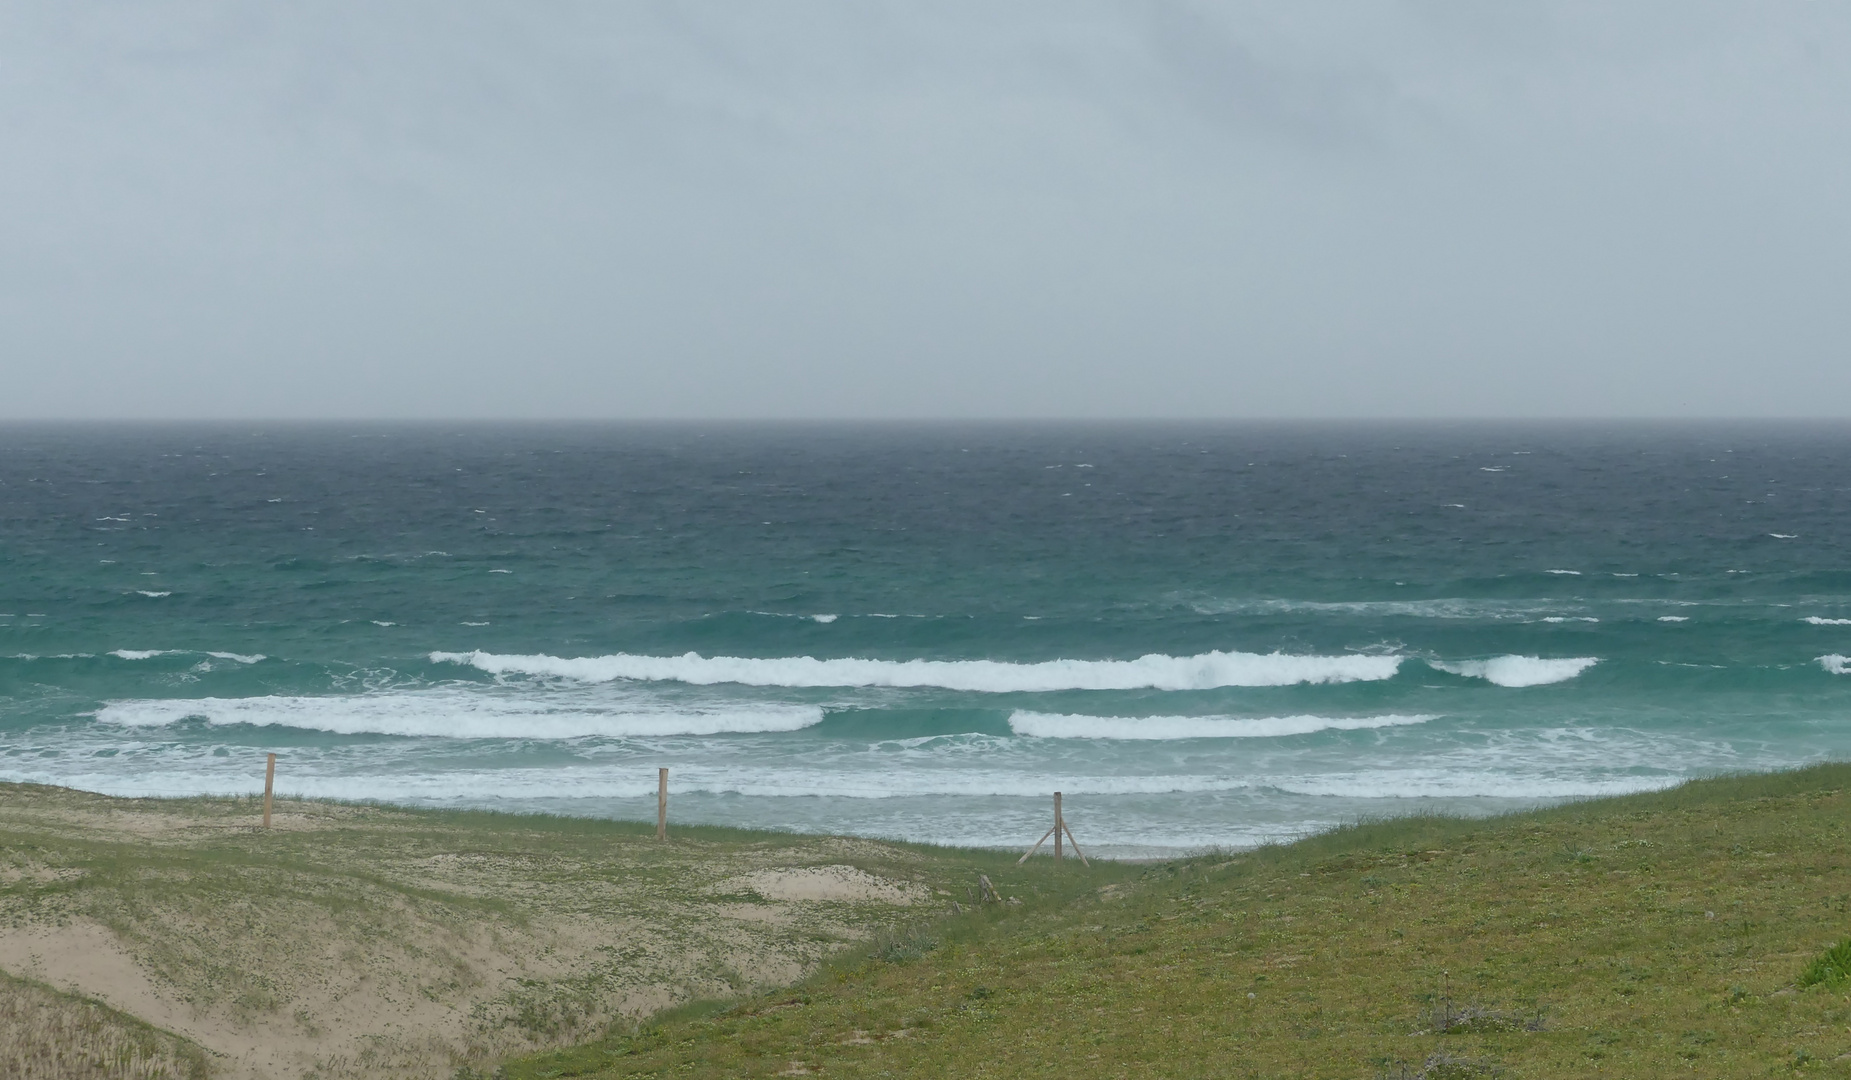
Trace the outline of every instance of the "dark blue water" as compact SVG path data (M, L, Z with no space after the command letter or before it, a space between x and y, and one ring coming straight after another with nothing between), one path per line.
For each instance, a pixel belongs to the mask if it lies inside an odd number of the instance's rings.
M1079 837L1104 852L1149 853L1293 833L1359 815L1442 809L1471 812L1657 786L1702 773L1795 764L1851 753L1851 558L1851 431L1840 426L1062 426L1058 427L20 427L0 428L0 775L127 794L250 791L273 750L287 792L649 817L657 765L670 766L677 818L992 844L1033 840L1050 792L1063 790Z

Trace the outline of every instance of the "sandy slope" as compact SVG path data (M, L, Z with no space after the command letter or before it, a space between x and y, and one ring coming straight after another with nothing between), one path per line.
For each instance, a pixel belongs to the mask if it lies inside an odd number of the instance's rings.
M942 861L870 841L685 831L664 846L634 826L304 803L280 803L273 830L254 829L254 805L240 800L127 801L43 787L0 785L0 969L85 994L207 1048L215 1074L238 1078L451 1077L459 1067L564 1042L679 1001L793 981L835 948L893 924L917 904L937 902L958 871Z

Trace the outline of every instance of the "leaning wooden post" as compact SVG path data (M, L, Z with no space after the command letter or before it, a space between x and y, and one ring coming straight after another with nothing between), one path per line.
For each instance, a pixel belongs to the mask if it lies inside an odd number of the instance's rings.
M668 778L669 770L665 767L659 769L658 786L658 806L657 837L658 841L665 841L667 837L666 825L667 819L668 791Z
M275 753L268 753L267 758L265 780L263 811L263 827L268 830L271 826L273 789L276 758Z
M1063 860L1063 826L1061 805L1062 801L1062 793L1057 791L1053 795L1054 819L1053 836L1054 842L1053 851L1054 859L1058 865Z

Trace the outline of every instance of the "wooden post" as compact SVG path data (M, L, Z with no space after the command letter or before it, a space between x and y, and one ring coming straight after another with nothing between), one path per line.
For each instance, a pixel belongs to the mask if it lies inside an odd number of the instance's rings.
M263 809L263 827L267 829L271 828L273 791L276 757L275 753L269 753L267 757Z
M1017 866L1025 863L1051 837L1055 840L1054 856L1058 863L1063 857L1063 836L1083 865L1090 869L1090 864L1084 855L1064 820L1061 793L1054 794L1054 824L1045 834L1018 859Z
M667 838L667 832L668 778L669 770L664 767L659 769L658 786L658 806L657 839L664 842Z

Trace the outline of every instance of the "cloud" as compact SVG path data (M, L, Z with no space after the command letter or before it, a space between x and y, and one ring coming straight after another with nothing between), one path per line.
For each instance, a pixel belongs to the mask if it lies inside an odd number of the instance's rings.
M155 0L135 5L12 4L0 13L0 245L0 352L11 358L7 415L599 415L603 416L1813 414L1851 389L1842 361L1850 224L1840 190L1851 150L1851 13L1810 2L1477 5L1436 0L1325 6L1179 2L894 5L803 0L772 6L446 3L284 5Z

